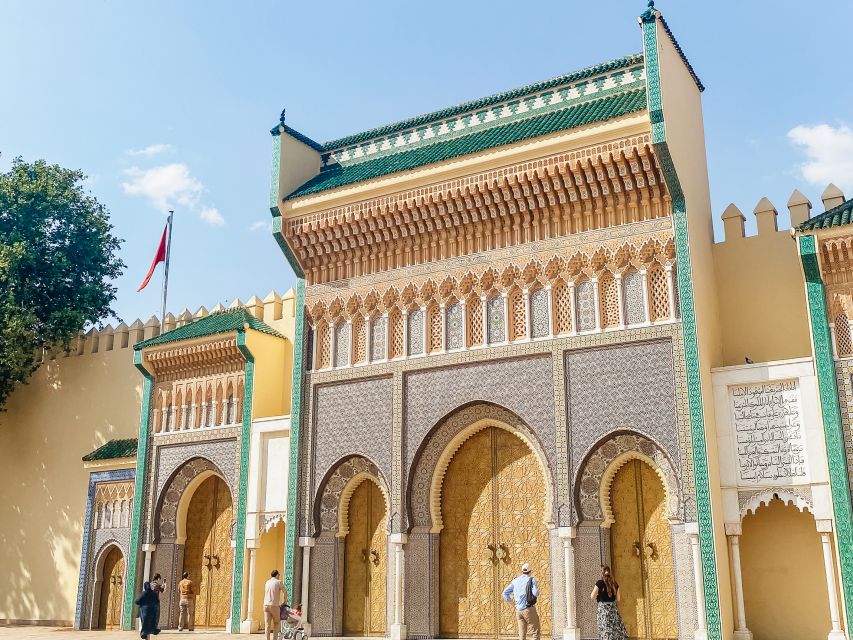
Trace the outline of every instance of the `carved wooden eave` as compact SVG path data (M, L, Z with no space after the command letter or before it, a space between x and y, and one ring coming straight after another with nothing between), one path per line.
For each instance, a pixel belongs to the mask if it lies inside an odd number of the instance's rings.
M670 216L670 198L648 134L642 134L536 159L433 184L286 219L282 233L306 273L309 284L323 283L588 231Z
M822 275L827 286L834 285L844 285L853 282L853 235L846 234L819 240Z
M237 337L235 333L225 337L219 335L209 338L175 343L143 351L143 358L151 367L158 380L171 380L242 371L245 364L245 358L237 347Z

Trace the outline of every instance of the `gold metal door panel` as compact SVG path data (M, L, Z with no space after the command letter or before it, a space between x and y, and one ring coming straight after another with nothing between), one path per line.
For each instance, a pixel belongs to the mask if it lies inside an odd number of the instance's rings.
M541 590L538 607L544 635L550 634L550 568L547 530L543 519L544 479L534 453L518 438L505 430L493 427L482 430L467 440L450 461L442 489L442 513L444 526L440 539L439 629L442 636L469 637L516 636L516 625L514 611L502 601L502 590L519 572L521 563L530 562Z
M230 529L232 518L232 506L230 493L226 484L219 477L213 476L206 480L196 489L188 508L186 529L187 535L184 553L184 569L196 586L195 626L224 628L230 611L233 555L230 537Z
M615 522L611 527L611 556L613 571L620 585L621 601L619 605L629 637L652 640L664 640L677 637L677 627L670 527L667 519L664 488L657 474L646 464L638 460L631 460L618 471L611 486L611 503Z
M109 630L121 628L121 608L123 592L124 566L124 559L119 549L115 547L108 552L103 564L98 627Z
M349 501L349 530L345 543L343 623L343 632L348 635L384 635L386 626L387 519L384 500L380 489L372 480L365 480L356 488Z

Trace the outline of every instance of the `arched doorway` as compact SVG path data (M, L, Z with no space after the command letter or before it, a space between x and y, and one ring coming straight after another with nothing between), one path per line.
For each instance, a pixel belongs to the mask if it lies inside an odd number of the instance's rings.
M121 628L121 623L125 564L123 554L117 546L112 546L104 558L102 566L98 621L98 629L117 630Z
M343 634L358 636L385 636L386 625L387 514L385 500L379 486L371 478L361 480L349 498L347 531L345 541L344 568Z
M758 640L769 638L797 638L803 640L824 640L832 627L827 596L827 587L820 535L817 531L814 517L808 512L774 497L743 519L740 546L745 610L747 626Z
M516 636L516 626L514 613L501 599L502 590L520 571L522 562L530 562L541 591L538 604L543 637L551 637L551 623L549 541L544 512L546 482L536 455L521 438L502 428L490 426L475 433L462 444L450 460L441 486L441 513L443 528L440 533L439 570L439 633L448 637L477 637Z
M199 484L191 497L186 514L186 538L183 568L196 585L195 626L224 628L230 613L233 553L231 545L230 529L232 520L232 501L230 492L225 482L216 475L210 475Z
M610 502L614 520L610 529L611 555L612 568L620 586L621 601L619 606L629 637L652 640L674 639L678 637L671 533L667 515L666 490L657 472L641 459L630 459L617 470L610 488Z

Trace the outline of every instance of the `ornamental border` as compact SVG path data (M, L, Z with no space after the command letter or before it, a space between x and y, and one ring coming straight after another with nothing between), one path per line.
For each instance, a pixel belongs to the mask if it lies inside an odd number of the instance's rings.
M652 10L643 14L640 19L643 35L645 61L647 72L648 105L652 130L652 141L666 183L671 194L677 270L678 292L680 301L684 352L693 453L695 487L706 614L706 625L709 640L721 640L722 635L711 504L709 472L705 436L704 413L690 255L686 202L667 142L661 93L656 24L659 12Z

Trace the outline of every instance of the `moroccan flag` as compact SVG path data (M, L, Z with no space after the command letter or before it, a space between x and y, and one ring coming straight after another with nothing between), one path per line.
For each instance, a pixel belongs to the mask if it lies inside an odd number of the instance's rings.
M166 261L166 248L168 224L164 229L155 257L145 278L138 290L139 292L147 286L158 264Z

